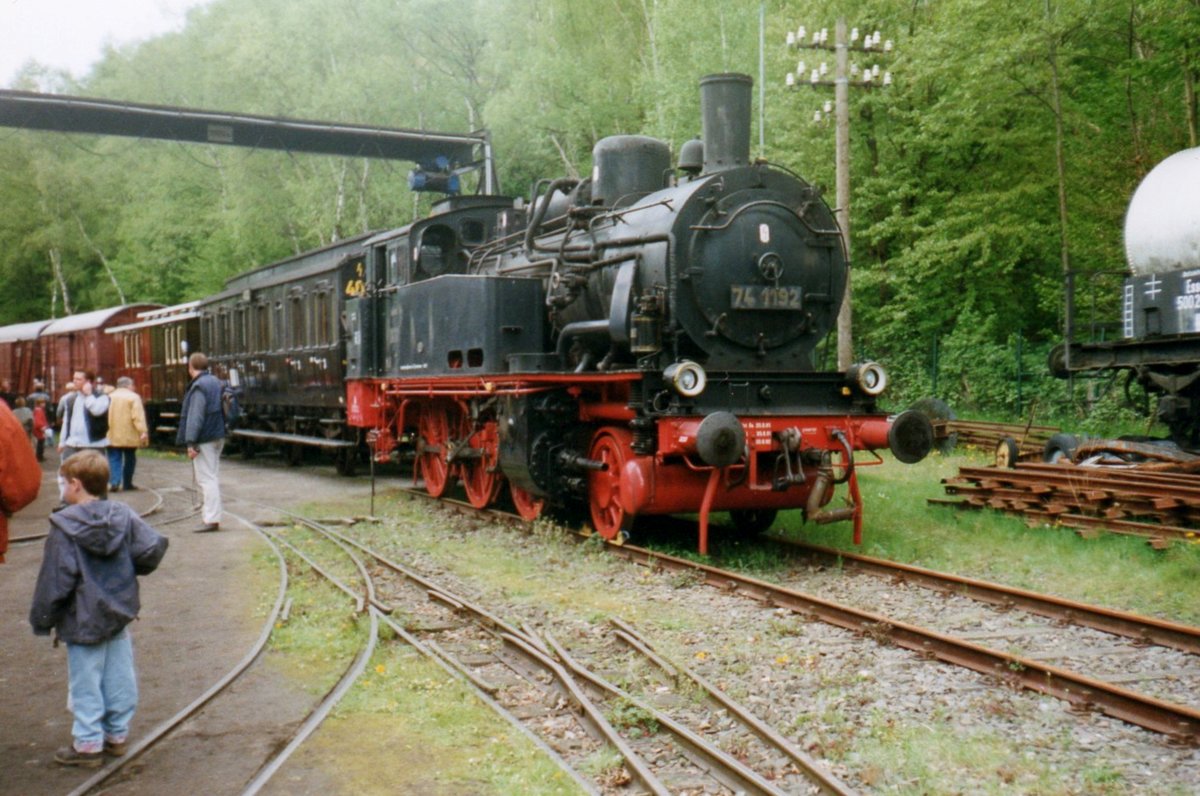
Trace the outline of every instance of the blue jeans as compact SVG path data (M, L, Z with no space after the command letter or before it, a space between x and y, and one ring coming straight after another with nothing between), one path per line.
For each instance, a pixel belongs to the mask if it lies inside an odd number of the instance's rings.
M107 450L107 454L110 470L109 488L114 489L120 486L125 489L130 489L133 485L133 478L136 465L137 448L119 448L110 446Z
M129 725L136 708L138 695L131 636L126 628L108 641L92 645L68 644L69 699L74 718L72 733L76 752L87 753L102 751L105 740L122 743L128 737Z

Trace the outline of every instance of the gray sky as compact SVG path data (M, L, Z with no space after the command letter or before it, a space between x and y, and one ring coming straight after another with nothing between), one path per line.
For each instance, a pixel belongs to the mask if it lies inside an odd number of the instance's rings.
M74 77L83 77L100 57L106 44L119 46L144 40L165 32L182 29L188 8L203 4L208 0L0 0L0 87L10 88L17 71L30 60L69 71Z

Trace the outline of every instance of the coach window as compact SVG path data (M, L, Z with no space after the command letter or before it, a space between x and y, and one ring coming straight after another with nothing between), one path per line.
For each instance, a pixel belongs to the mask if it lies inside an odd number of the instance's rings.
M407 277L407 238L388 247L389 284L397 285L405 283Z
M247 315L247 311L245 307L239 307L235 310L234 319L234 350L238 353L243 354L248 351L247 340L248 336L247 331L248 320Z
M389 250L389 278L388 283L394 285L403 283L404 278L404 270L403 265L406 258L404 255L407 251L407 247L394 247Z
M173 352L172 358L178 364L185 365L188 359L189 353L184 345L185 331L183 327L179 327L174 330L174 336L171 345L170 351Z
M323 291L312 294L313 310L313 327L315 331L316 338L314 342L316 346L326 346L330 344L331 332L330 293Z
M205 315L202 319L202 339L210 350L215 342L215 318L211 315Z
M284 322L284 306L282 301L275 301L271 327L272 350L284 350L287 344L286 337L287 328Z
M137 340L136 333L122 333L123 348L125 365L127 367L140 367L139 355L139 349L137 345Z
M256 306L256 327L255 350L259 352L269 351L270 331L269 304L261 303Z
M162 362L165 364L170 364L170 359L165 356L164 339L166 336L166 330L171 327L152 327L147 330L150 351L149 352L151 362Z
M226 310L222 310L219 315L217 325L218 335L216 348L219 354L223 354L228 353L230 345L230 319L229 314Z
M305 316L305 304L302 295L293 295L289 300L290 332L290 344L293 349L303 348L307 346Z

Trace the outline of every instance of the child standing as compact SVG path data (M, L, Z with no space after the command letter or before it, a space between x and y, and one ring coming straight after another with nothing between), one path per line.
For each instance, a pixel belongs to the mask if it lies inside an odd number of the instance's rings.
M14 398L13 414L21 424L27 435L30 445L33 446L34 440L34 434L35 418L33 410L28 407L25 398L21 397Z
M35 401L33 412L34 423L33 434L36 444L37 461L44 461L44 451L47 433L51 434L51 443L53 444L52 436L53 432L46 413L46 399L38 397Z
M49 635L52 628L67 645L70 705L74 714L73 745L57 750L54 760L63 765L93 768L103 764L103 753L123 755L138 696L131 637L126 626L137 617L140 606L137 576L152 573L164 555L169 541L156 532L125 504L107 500L109 470L106 458L100 451L84 449L64 462L60 470L67 507L50 516L51 527L29 617L35 635Z

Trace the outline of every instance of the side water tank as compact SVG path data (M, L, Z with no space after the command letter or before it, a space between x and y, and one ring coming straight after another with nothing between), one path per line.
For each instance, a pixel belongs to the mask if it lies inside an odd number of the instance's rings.
M1181 151L1165 159L1150 171L1135 191L1127 212L1124 232L1127 261L1134 274L1140 276L1163 273L1188 268L1200 268L1200 147Z

